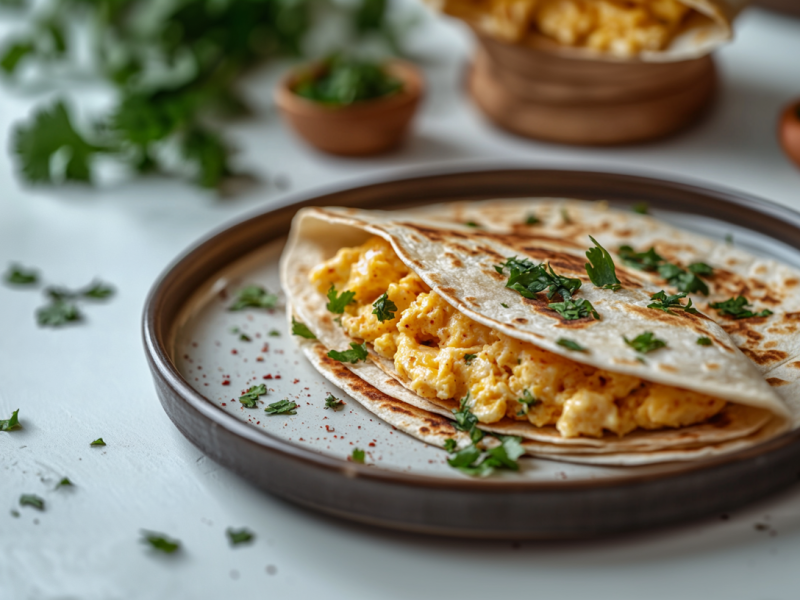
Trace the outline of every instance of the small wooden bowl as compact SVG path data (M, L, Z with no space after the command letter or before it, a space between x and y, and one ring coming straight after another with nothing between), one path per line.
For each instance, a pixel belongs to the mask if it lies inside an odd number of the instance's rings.
M779 139L786 155L800 168L800 100L794 102L785 108L781 116L779 124Z
M351 156L365 156L384 152L397 146L404 138L423 93L424 83L419 70L408 62L393 60L385 65L386 72L403 82L402 90L386 97L365 101L342 107L332 107L304 98L292 92L301 74L294 72L282 80L275 92L275 101L282 115L296 133L316 148L332 154Z
M708 56L686 61L657 63L634 60L596 60L566 55L546 42L535 38L521 44L509 44L478 34L479 47L471 68L468 81L469 92L481 110L495 123L503 128L526 137L579 145L610 145L647 141L674 133L692 123L712 101L716 87L716 73L713 60Z

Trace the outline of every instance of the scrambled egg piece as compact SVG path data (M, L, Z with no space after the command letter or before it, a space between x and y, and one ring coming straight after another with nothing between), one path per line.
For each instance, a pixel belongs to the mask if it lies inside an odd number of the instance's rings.
M588 48L620 56L633 56L645 50L656 51L666 48L692 9L677 0L445 0L444 12L476 23L485 32L505 41L520 42L530 31L535 30L563 45Z
M460 399L469 394L468 404L481 423L494 423L505 417L521 420L526 419L537 426L555 425L563 437L589 436L600 437L606 430L622 436L637 428L654 429L685 426L706 420L726 406L724 400L588 366L507 336L466 317L435 293L397 257L389 243L376 236L357 248L341 248L336 256L313 270L309 277L323 295L333 284L339 291L355 291L355 301L346 308L341 323L348 335L372 343L377 354L393 360L397 372L419 396L431 399ZM373 304L384 292L397 307L393 318L380 322L373 313Z

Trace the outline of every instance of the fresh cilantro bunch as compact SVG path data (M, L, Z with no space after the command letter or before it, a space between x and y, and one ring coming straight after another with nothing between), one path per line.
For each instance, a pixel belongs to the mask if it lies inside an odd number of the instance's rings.
M354 6L328 0L123 0L88 2L84 0L44 0L31 9L23 2L5 0L4 4L27 12L29 23L0 42L0 73L12 79L28 65L39 67L72 63L80 53L91 55L91 63L79 65L116 89L116 101L107 113L90 117L93 126L77 126L65 101L58 99L37 109L29 120L14 127L12 145L22 177L30 183L51 183L60 179L84 182L93 181L95 157L104 155L116 158L140 174L157 172L187 176L204 188L218 188L235 173L231 163L232 148L219 127L227 119L248 116L251 112L238 85L245 75L272 58L301 55L305 40L337 13L344 13L351 41L377 37L390 52L398 50L394 34L386 22L387 0L359 0ZM63 157L63 173L54 172L54 157ZM90 53L80 52L89 41Z

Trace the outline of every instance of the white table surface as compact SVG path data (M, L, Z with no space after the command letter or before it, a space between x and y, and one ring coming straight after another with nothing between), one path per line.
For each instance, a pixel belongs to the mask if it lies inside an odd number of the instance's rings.
M286 192L267 184L227 201L179 182L161 179L127 182L111 173L97 190L76 186L31 189L18 183L8 151L0 157L0 269L13 260L40 268L49 282L78 286L97 276L114 283L120 292L109 304L88 308L85 325L57 330L37 328L33 316L41 295L0 286L0 419L19 407L24 430L0 434L0 599L327 598L369 599L525 597L532 598L666 598L786 599L800 596L800 489L796 488L731 515L640 535L580 543L503 543L442 540L382 531L322 517L269 496L210 461L184 439L160 407L145 361L140 335L140 316L146 294L159 273L184 249L225 222L280 200ZM465 33L452 25L434 24L418 36L417 47L427 50L430 91L412 139L400 153L369 160L336 159L312 152L284 128L271 106L270 91L280 69L268 69L249 84L248 94L262 110L261 118L232 126L239 164L265 177L287 177L293 193L421 166L460 164L475 160L512 161L533 166L557 164L584 168L651 171L733 187L800 210L800 172L783 157L775 141L774 124L780 107L800 92L800 22L753 9L740 19L737 42L718 53L724 88L713 114L692 131L658 144L616 149L581 149L529 142L492 129L461 94L458 86L470 45ZM0 86L0 134L5 145L11 127L43 95ZM166 532L184 542L181 556L154 556L138 541L141 527ZM246 526L258 535L253 545L231 549L223 533L228 526ZM20 493L37 493L47 501L45 513L16 506ZM103 89L73 85L67 90L101 107L105 101ZM61 476L70 476L75 489L52 491ZM102 436L109 446L90 449L90 441Z

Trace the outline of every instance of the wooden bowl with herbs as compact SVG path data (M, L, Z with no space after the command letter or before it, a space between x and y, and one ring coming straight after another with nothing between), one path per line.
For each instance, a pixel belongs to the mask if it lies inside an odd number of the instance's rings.
M338 155L365 156L384 152L397 146L404 138L422 95L424 84L418 69L407 62L396 60L380 63L333 57L289 74L278 86L275 96L276 103L283 116L295 132L312 145L320 150Z

